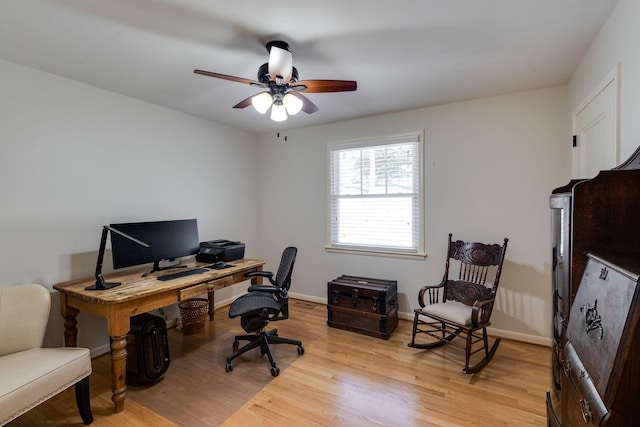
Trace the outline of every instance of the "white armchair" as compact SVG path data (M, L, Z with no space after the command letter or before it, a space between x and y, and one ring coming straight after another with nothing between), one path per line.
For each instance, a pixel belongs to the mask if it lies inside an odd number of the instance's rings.
M0 426L6 424L46 400L74 384L77 404L83 423L88 424L93 422L90 404L89 387L89 376L92 371L89 349L64 347L58 348L41 348L50 311L50 292L41 285L32 284L0 288Z

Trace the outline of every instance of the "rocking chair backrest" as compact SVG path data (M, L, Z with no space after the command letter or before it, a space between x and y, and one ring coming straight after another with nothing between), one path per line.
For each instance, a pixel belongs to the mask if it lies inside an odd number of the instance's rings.
M505 237L503 246L496 244L471 243L459 240L452 242L452 234L449 234L448 253L446 262L444 279L447 283L446 299L459 301L469 305L479 299L486 299L496 295L508 240ZM459 261L459 268L458 277L450 277L450 260ZM465 286L456 286L463 283Z

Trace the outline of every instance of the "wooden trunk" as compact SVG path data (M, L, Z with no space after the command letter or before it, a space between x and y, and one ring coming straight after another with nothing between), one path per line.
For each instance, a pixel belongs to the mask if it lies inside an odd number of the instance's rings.
M328 325L334 327L380 338L388 339L398 323L397 281L345 275L328 282L327 293Z

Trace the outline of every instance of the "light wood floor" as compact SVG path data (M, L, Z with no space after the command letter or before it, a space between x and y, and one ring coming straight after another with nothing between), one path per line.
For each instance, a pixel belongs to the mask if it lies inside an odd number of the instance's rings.
M189 335L170 330L170 367L164 379L150 386L129 388L124 412L114 415L111 401L109 355L94 358L91 380L92 407L96 426L275 426L546 426L545 398L550 376L550 348L503 340L493 360L481 373L471 376L461 374L463 352L452 346L426 351L409 348L411 322L402 321L390 339L384 340L326 327L326 305L292 301L289 320L275 323L281 336L302 339L306 354L298 357L295 346L280 345L273 348L281 373L276 379L270 376L268 361L256 351L235 360L233 373L225 373L224 363L235 334L242 334L238 319L228 319L227 309L218 309L213 323L208 324L204 331ZM8 426L81 426L72 387L12 422Z

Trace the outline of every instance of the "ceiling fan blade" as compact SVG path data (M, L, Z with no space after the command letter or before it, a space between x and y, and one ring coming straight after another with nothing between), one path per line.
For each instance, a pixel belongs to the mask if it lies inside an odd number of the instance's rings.
M238 109L245 108L250 105L251 105L253 96L256 96L254 95L251 96L241 101L232 107L235 109Z
M262 87L267 87L262 83L254 80L233 76L212 72L201 70L195 69L194 73L216 78L247 84Z
M313 102L299 92L291 91L290 94L296 97L302 101L303 102L302 111L303 111L308 114L311 114L315 112L319 109Z
M357 81L335 80L302 80L294 83L290 87L294 89L300 86L306 87L305 92L310 93L342 92L345 91L355 91L357 88Z

